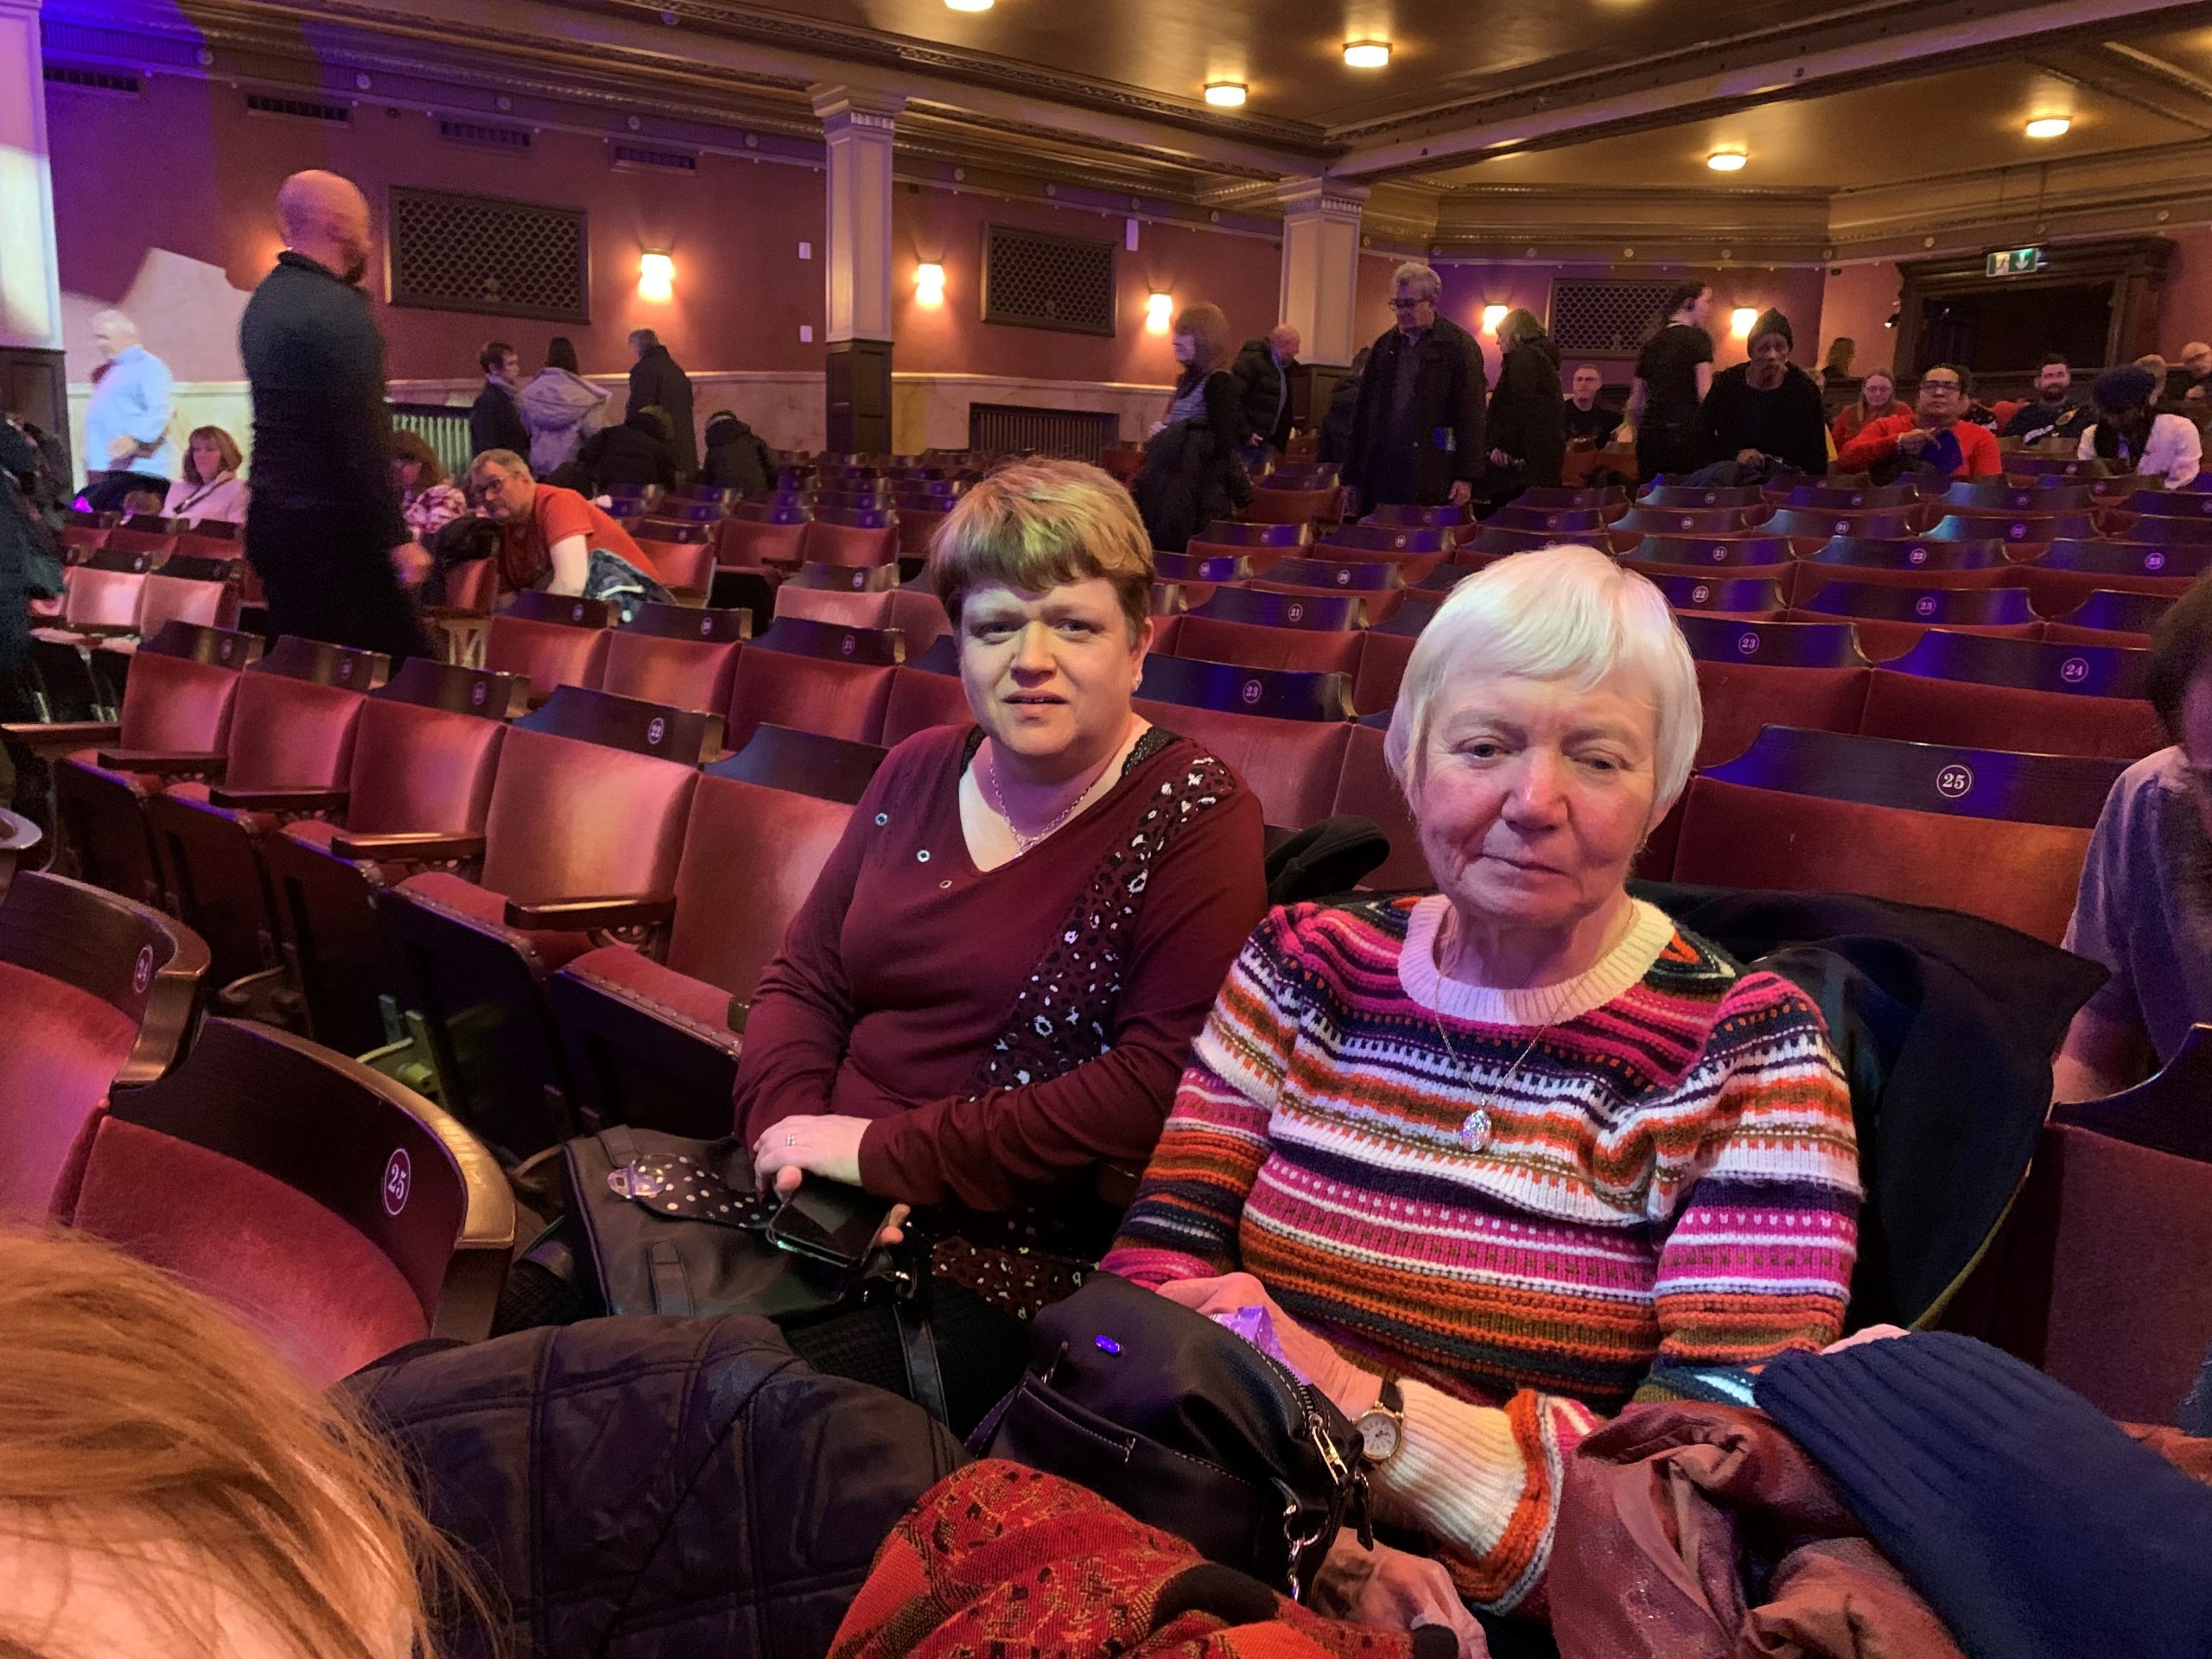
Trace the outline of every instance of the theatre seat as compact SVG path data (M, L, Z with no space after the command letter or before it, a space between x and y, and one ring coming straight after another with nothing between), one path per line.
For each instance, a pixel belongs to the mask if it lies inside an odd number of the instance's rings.
M741 609L715 609L671 604L642 605L630 622L611 632L597 688L617 696L702 711L720 711L726 708L739 657L751 630L751 613Z
M1460 528L1471 524L1474 514L1467 505L1446 505L1431 506L1406 504L1387 504L1375 506L1358 521L1361 525L1395 528ZM1544 491L1530 488L1516 499L1517 503L1531 506L1592 507L1605 505L1608 499L1602 491ZM1529 499L1557 495L1575 498L1571 499Z
M19 1224L44 1216L65 1173L72 1146L111 1088L148 1084L171 1067L189 1038L209 962L206 947L192 932L150 908L60 876L27 870L16 874L0 899L0 1007L5 1010L9 1036L0 1046L0 1216Z
M377 893L376 904L398 959L410 1009L423 1018L442 1101L506 1158L524 1159L575 1131L566 1107L568 1084L542 998L543 976L590 947L578 904L669 893L699 766L721 739L715 716L563 686L543 709L513 723L505 737L481 835L339 835L331 848L341 858L422 864L464 860L470 874L425 869Z
M2163 747L2165 741L2154 710L2141 695L2147 675L2147 652L1961 636L1931 629L1911 652L1872 672L1860 730L1865 734L1974 747L2137 759Z
M888 629L861 629L793 617L779 620L747 647L734 678L726 724L726 743L733 752L743 748L760 723L775 723L870 744L880 741L893 670L904 658L905 643L901 634Z
M828 511L817 509L801 541L801 560L837 565L895 565L899 549L898 514L886 506Z
M277 833L262 836L257 847L276 912L280 946L300 995L308 1034L339 1052L359 1055L397 1038L385 1023L385 998L397 1013L401 986L397 964L372 906L375 890L405 875L409 867L340 858L333 849L337 836L415 833L473 835L483 832L507 720L525 711L527 683L512 677L412 658L365 702L356 725L351 766L342 789L256 797L226 790L215 794L216 804L288 818Z
M918 653L912 653L894 671L883 727L882 747L891 748L918 732L938 725L974 723L960 677L957 642L948 633Z
M1471 539L1463 539L1454 552L1453 559L1470 563L1474 556L1506 555L1573 543L1579 538L1540 531L1484 525L1478 530ZM1599 545L1599 550L1608 550L1618 544L1608 535Z
M2091 830L2125 761L1969 749L1770 727L1743 756L1697 774L1689 785L1672 875L1678 881L1795 892L1846 892L1967 912L2056 943L2067 927Z
M571 961L547 982L547 995L569 1053L582 1111L597 1118L712 1138L728 1133L740 1040L732 1028L732 1005L747 1002L885 754L881 748L764 724L744 749L708 766L694 795L673 890L674 906L664 963L620 944L598 947Z
M2146 639L2174 601L2170 595L2124 592L2100 588L2091 592L2075 607L2055 617L2046 637L2056 639L2059 627L2142 636Z
M1259 591L1311 595L1357 594L1363 595L1370 620L1383 620L1394 611L1408 582L1427 575L1438 563L1437 555L1413 555L1402 560L1382 558L1345 559L1338 556L1283 557L1256 575L1252 586ZM1313 550L1316 555L1334 550L1324 542Z
M1681 509L1652 507L1638 505L1611 524L1616 546L1626 544L1649 534L1703 537L1723 537L1741 533L1757 524L1761 533L1787 533L1758 522L1767 518L1764 508L1729 507Z
M1416 641L1416 634L1370 630L1360 636L1361 645L1354 681L1353 702L1356 715L1363 717L1389 709L1395 703L1408 661Z
M876 631L891 628L896 588L887 586L870 592L803 588L786 582L778 591L776 614L779 619L791 618L810 620L837 627ZM896 566L874 567L896 575Z
M1710 508L1758 506L1764 504L1765 495L1758 485L1726 486L1696 486L1654 484L1637 497L1637 505L1665 508Z
M1364 718L1349 731L1338 788L1331 810L1332 814L1353 814L1370 819L1382 828L1389 842L1389 855L1361 884L1370 890L1433 889L1435 885L1421 848L1411 811L1387 765L1384 743L1387 723L1376 724Z
M1700 538L1649 534L1620 554L1624 563L1656 566L1733 576L1740 573L1764 573L1789 566L1793 556L1789 539L1760 533L1726 538Z
M1243 518L1249 522L1298 524L1333 519L1338 515L1341 490L1335 486L1311 488L1278 487L1263 479L1254 490L1252 503L1244 509Z
M1848 619L1857 626L1864 652L1876 662L1902 655L1931 626L2023 639L2035 638L2040 626L2024 589L2011 588L1963 590L1830 580L1790 609L1789 620L1815 620Z
M1286 523L1214 520L1189 545L1188 551L1194 556L1211 556L1217 551L1248 551L1251 550L1271 550L1282 553L1304 546L1315 539L1313 523L1304 519Z
M2201 544L2130 541L2063 539L2055 542L2037 561L2019 567L2019 576L2037 610L2047 616L2063 615L2098 590L2152 594L2171 599L2184 592L2193 581L2212 569L2212 542Z
M650 573L676 594L704 596L711 585L715 560L713 541L687 542L639 539L636 543Z
M1857 512L1915 505L1920 499L1916 487L1909 482L1878 486L1865 482L1851 484L1833 480L1823 483L1806 483L1791 486L1783 495L1780 505L1784 508L1806 510L1816 512Z
M482 665L491 671L518 676L530 683L533 702L543 702L560 686L596 687L604 668L614 614L612 606L604 601L526 591L515 595L510 608L493 617L486 635Z
M715 526L715 562L721 566L758 568L776 563L795 563L800 561L808 524L813 516L811 507L800 504L763 504L747 500Z
M1328 816L1342 770L1351 708L1349 676L1250 669L1148 655L1137 707L1147 719L1196 741L1230 766L1259 798L1266 823L1287 829L1303 828Z
M284 1352L310 1386L323 1388L394 1349L433 1335L473 1339L487 1336L515 1236L515 1210L504 1178L486 1151L441 1110L382 1075L279 1031L219 1019L207 1023L188 1060L158 1082L118 1094L79 1140L78 1167L54 1205L57 1221L105 1239L209 1295Z
M1503 529L1540 531L1565 540L1580 537L1604 537L1611 520L1602 508L1547 508L1515 503L1500 508L1484 523Z
M902 634L909 660L952 632L952 625L942 602L925 580L918 579L903 584L894 591L887 625Z
M1942 542L1923 537L1881 537L1840 535L1817 546L1799 550L1800 569L1790 589L1794 602L1800 602L1833 579L1865 584L1958 588L2005 585L2018 582L2019 569L1999 541Z

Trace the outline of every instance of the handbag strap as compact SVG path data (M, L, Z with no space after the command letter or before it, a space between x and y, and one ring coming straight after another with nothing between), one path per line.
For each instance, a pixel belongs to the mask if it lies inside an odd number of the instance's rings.
M647 1267L653 1307L658 1314L691 1318L696 1312L680 1253L671 1241L655 1241L650 1247Z
M913 1283L891 1300L906 1377L908 1397L940 1425L950 1421L941 1363L929 1317L927 1268L912 1269Z

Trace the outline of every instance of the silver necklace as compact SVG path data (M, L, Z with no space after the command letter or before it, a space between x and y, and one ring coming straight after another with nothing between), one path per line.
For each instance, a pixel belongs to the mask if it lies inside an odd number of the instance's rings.
M998 770L995 753L986 779L994 807L1007 826L1016 843L1018 855L1025 855L1065 824L1100 780L1096 779L1074 798L1058 817L1033 836L1026 835L1015 823L1004 802L998 781Z

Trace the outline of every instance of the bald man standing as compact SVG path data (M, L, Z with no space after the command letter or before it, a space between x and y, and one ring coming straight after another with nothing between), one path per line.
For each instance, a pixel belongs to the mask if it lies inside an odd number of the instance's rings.
M366 269L371 236L368 203L353 184L334 174L310 170L288 178L276 201L286 249L250 300L240 323L240 346L254 406L253 491L246 520L246 552L267 592L270 637L296 635L403 657L429 654L429 644L407 588L418 583L430 563L404 523L390 461L391 430L385 397L385 347L358 285Z

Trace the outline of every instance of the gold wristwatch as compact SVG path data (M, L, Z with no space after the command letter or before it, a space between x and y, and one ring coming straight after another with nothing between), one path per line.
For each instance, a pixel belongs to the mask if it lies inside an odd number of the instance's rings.
M1404 1417L1402 1394L1395 1377L1384 1377L1376 1402L1359 1415L1355 1425L1361 1435L1366 1460L1372 1465L1386 1464L1396 1456L1403 1441Z

